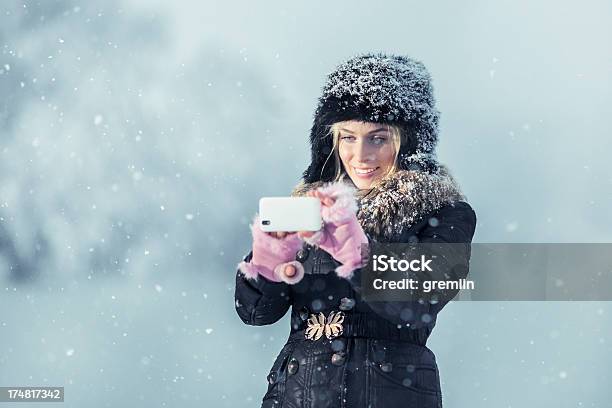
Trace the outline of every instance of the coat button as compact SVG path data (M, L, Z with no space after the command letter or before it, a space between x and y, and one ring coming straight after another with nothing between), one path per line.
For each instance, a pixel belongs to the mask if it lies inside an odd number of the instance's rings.
M308 257L309 253L308 249L305 248L299 249L296 254L296 260L301 263L304 263Z
M343 351L338 351L332 355L331 360L332 364L338 366L343 365L345 361L346 357L346 353Z
M355 300L352 298L350 298L345 297L340 300L340 304L339 309L343 311L350 311L355 305Z
M276 383L277 377L277 373L275 372L271 372L268 376L268 378L267 378L270 385Z
M300 309L299 314L300 318L302 321L306 321L309 317L310 313L309 309L305 306Z
M388 362L386 362L380 364L380 367L383 372L387 373L391 372L393 368L392 367L392 363Z
M288 364L287 368L288 372L290 375L294 375L298 370L299 366L298 360L295 358L291 358L291 359Z

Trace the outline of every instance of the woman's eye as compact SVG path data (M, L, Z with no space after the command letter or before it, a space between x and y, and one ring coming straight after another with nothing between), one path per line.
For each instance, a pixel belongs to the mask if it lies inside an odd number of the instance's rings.
M387 139L384 137L374 137L373 139L373 143L377 145L383 144L385 143Z
M353 136L343 136L342 135L341 140L351 141L355 139L355 137Z

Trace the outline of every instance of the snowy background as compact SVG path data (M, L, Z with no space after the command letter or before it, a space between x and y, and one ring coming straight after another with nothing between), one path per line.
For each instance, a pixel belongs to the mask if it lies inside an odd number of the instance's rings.
M233 309L234 267L250 246L248 224L260 196L288 194L309 160L307 140L315 104L326 74L344 59L359 52L388 51L417 57L430 68L442 117L439 158L453 170L479 217L476 242L612 242L612 172L610 168L612 96L612 4L607 1L457 1L321 2L171 2L156 0L32 1L2 0L0 14L0 386L29 385L66 386L66 407L200 407L257 407L266 387L266 375L289 330L288 316L273 326L256 328L243 325ZM612 307L607 302L454 302L443 311L428 345L439 357L445 407L608 407L611 399Z

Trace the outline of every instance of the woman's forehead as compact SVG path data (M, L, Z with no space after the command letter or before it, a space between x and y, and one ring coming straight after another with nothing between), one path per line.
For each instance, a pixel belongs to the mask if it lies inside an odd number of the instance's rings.
M388 131L388 126L384 124L377 123L371 122L367 122L352 120L338 123L339 128L340 130L348 133L365 134L379 132L384 132Z

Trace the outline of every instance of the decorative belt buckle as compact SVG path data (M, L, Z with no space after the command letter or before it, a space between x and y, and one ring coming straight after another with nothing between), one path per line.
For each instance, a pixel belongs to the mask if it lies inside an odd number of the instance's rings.
M333 339L343 334L343 328L342 324L345 316L342 311L331 311L327 318L321 311L319 314L311 314L307 322L308 325L305 331L305 338L314 341L318 340L324 334L329 339Z

